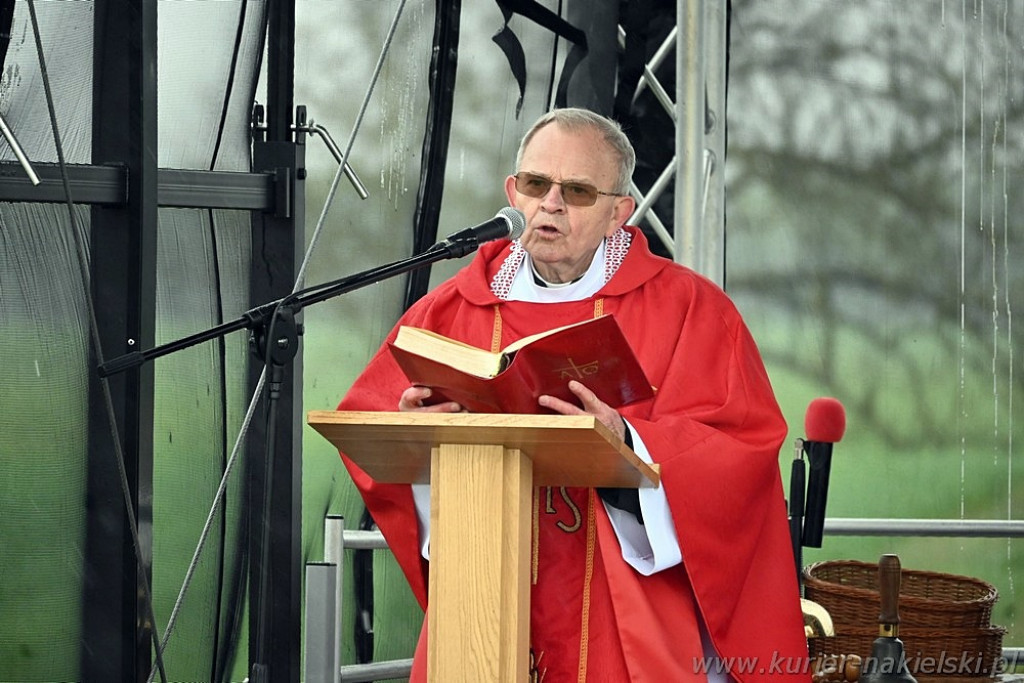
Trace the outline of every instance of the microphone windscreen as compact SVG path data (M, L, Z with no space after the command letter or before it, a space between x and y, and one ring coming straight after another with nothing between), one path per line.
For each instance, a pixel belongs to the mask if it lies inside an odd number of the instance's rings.
M839 442L844 435L846 423L845 410L841 402L837 399L829 397L820 397L811 401L805 415L805 430L806 440L815 442L834 443Z
M505 207L498 211L497 216L504 218L509 226L509 231L508 240L515 241L525 232L526 222L525 215L521 210L511 207Z

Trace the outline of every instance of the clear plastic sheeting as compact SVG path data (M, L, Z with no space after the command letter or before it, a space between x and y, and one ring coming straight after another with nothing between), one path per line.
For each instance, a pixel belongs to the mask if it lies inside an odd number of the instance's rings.
M82 284L67 216L50 206L0 204L0 343L6 375L0 395L0 661L0 680L74 680L78 662L85 514L88 371L88 328Z
M187 572L241 425L248 400L248 340L245 332L238 332L154 360L155 401L154 406L153 594L154 608L162 636L166 634L168 621ZM158 249L157 306L157 344L167 343L237 318L248 308L248 291L250 218L248 212L187 209L161 209ZM236 653L244 672L247 651L240 630L246 595L245 571L245 467L236 465L174 623L164 655L168 675L174 679L209 678L225 648Z
M74 235L66 204L0 204L0 337L8 375L0 400L0 680L78 680L81 655L82 583L85 551L88 385L91 374L87 261L89 251L107 246L88 244L90 207L75 206L79 235ZM248 402L247 339L241 332L155 361L153 591L158 630L162 635ZM159 161L161 167L248 172L250 154L248 125L262 44L264 2L159 2ZM159 213L156 319L158 344L237 318L249 307L250 213L163 208ZM243 611L245 592L239 545L241 482L232 483L187 595L164 659L170 680L213 680L216 671L246 660ZM65 160L71 164L91 164L93 2L35 2L44 56ZM32 163L58 161L27 2L16 4L11 35L0 81L0 110ZM5 143L0 150L5 161L15 157ZM104 348L107 360L126 351Z
M203 0L186 2L163 0L158 3L158 97L159 165L164 168L235 171L249 171L249 123L263 46L261 33L266 3L243 0Z
M91 146L92 50L94 6L90 1L58 0L53 2L35 2L35 6L46 73L53 96L54 113L60 128L60 140L67 163L89 163ZM43 86L43 76L27 3L15 2L10 41L4 61L0 87L0 109L9 127L31 162L57 163L58 156ZM16 160L12 151L4 141L0 146L0 156L5 160Z
M833 457L828 513L830 517L1020 520L1022 410L1020 361L1024 335L1014 310L1024 298L1021 244L1024 200L1019 191L1024 159L1024 116L1019 95L1024 68L1024 6L1011 0L970 2L786 2L734 2L731 34L727 178L728 284L758 339L795 439L801 435L804 407L818 394L839 397L848 412L846 436ZM904 567L967 574L992 582L1002 591L992 621L1009 628L1007 645L1024 639L1017 613L1024 558L1019 540L973 540L896 537L883 539L826 538L821 550L809 552L805 560L851 558L874 562L882 551L899 553ZM787 470L793 449L783 449L782 462Z
M78 669L85 512L89 336L82 254L65 207L33 204L0 204L0 347L7 376L0 391L0 641L0 680L74 680ZM53 88L64 94L55 104L57 118L66 123L61 140L67 160L80 163L88 160L90 123L88 103L91 90L92 3L59 2L38 7L38 18ZM41 82L39 62L26 3L16 3L0 87L0 111L26 156L34 162L54 162L58 159ZM88 232L88 210L77 210L78 229ZM14 151L3 141L0 154L4 160L16 161Z

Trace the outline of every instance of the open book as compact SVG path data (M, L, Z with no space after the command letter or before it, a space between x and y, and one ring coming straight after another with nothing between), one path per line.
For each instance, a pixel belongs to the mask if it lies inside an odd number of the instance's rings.
M568 389L568 381L575 379L587 386L604 402L615 407L650 398L655 393L613 316L605 315L523 338L497 352L481 349L420 328L401 326L394 342L389 345L391 353L412 384L430 387L433 391L429 403L455 401L472 412L505 413L536 413L544 411L537 403L539 396L546 394L577 404L579 400Z

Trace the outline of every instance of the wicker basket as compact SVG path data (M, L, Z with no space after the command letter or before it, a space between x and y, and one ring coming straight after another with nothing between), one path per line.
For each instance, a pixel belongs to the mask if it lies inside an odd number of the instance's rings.
M899 638L903 643L908 671L921 683L950 679L960 681L986 679L1003 672L1004 666L1001 661L1003 637L1007 630L1001 627L961 629L915 629L909 627L900 629ZM828 655L859 655L866 663L871 655L873 642L878 636L878 627L849 627L841 632L838 623L836 636L812 638L808 641L811 656Z
M993 585L975 578L925 571L902 569L899 599L899 611L903 625L911 629L968 629L989 627L992 608L998 597L998 591ZM880 603L878 588L878 564L853 560L836 560L816 563L805 568L803 573L806 598L822 605L830 614L837 631L853 626L870 626L877 632Z

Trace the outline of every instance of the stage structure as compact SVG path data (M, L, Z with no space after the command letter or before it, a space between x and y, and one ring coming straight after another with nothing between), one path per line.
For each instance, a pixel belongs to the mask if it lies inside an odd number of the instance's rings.
M327 131L295 97L297 0L172 2L115 0L40 3L0 0L0 131L6 143L0 174L3 334L9 382L0 402L0 450L5 489L3 570L8 590L0 614L16 615L17 628L0 628L0 679L109 681L266 679L298 682L301 674L302 572L302 428L306 411L330 406L303 406L302 314L291 330L269 329L253 354L247 335L233 334L153 360L135 355L215 327L290 293L300 276L312 213L306 207L308 141L326 144L355 194L366 197L364 184ZM511 56L514 36L541 35L550 53L549 80L538 85L509 58L511 100L487 97L486 107L507 107L516 127L550 106L582 104L615 115L637 136L636 222L663 253L726 286L725 219L726 98L734 13L745 12L744 43L768 54L776 44L755 4L708 0L625 3L567 3L563 17L541 3L496 1L493 11L511 32L493 40ZM990 16L926 16L938 37L962 30L962 100L925 102L927 112L963 110L962 127L920 144L925 153L950 138L962 152L959 217L980 213L980 251L990 255L992 288L1014 302L1021 286L996 260L1000 201L968 202L969 168L985 168L984 177L1013 177L1020 114L1010 87L1022 61L1012 47L1020 10L1008 4ZM460 21L470 11L459 3L435 2L430 87L413 224L413 252L436 241L446 183ZM829 520L826 534L1019 538L1020 523L1010 509L1006 520ZM913 177L898 158L872 161L872 174L828 160L836 185L870 186L890 167L900 171L881 185L903 191L892 203L919 208L920 236L933 236L944 215L928 213L941 193L901 186ZM962 350L961 363L1000 366L1020 332L997 324L990 341L984 321L1008 317L1010 305L986 309L990 291L974 297L961 276L961 301L960 336L981 339L995 349L977 361ZM803 307L806 258L781 266L797 273L797 285L753 287ZM754 179L787 177L750 151L762 128L737 143L747 169L762 164L768 169ZM909 310L940 320L952 309L928 288ZM863 279L855 274L820 300L855 301ZM817 383L839 383L828 352L810 375ZM985 79L970 79L972 57L999 53ZM1012 434L1023 420L1006 419L1004 399L995 406L997 435ZM405 2L373 3L373 11L402 25ZM758 81L740 82L746 116L758 106ZM791 369L794 356L765 345L768 365ZM265 375L269 347L288 345L285 361ZM408 279L407 303L426 290L426 271ZM838 306L826 312L860 330L864 322ZM804 178L815 200L830 187L813 185L823 170ZM1015 256L1015 235L1005 219L1004 251ZM999 376L979 393L1011 394ZM268 415L261 399L270 383L276 409ZM1012 193L1005 193L1005 216L1019 216ZM980 260L964 228L960 250ZM864 27L881 13L869 13L843 25ZM885 215L857 218L857 226L884 224ZM994 185L979 181L973 196L989 197ZM944 416L925 423L922 431L956 421ZM889 231L871 243L900 247ZM801 117L784 115L781 127L788 131ZM917 82L892 69L907 91ZM894 148L918 138L893 134ZM778 193L802 198L803 184ZM937 259L951 248L934 237ZM898 309L889 322L914 319ZM865 43L885 32L864 30ZM809 10L808 26L825 21ZM895 285L884 278L878 298Z
M209 53L211 70L223 69L220 111L211 129L199 129L207 148L191 143L187 154L169 147L174 124L202 120L188 115L172 120L156 110L187 91L170 66L176 55L204 46L202 32L158 56L158 36L211 20L195 2L196 14L150 0L130 4L116 0L97 0L72 13L64 3L4 3L0 16L9 30L34 40L4 45L7 67L38 75L36 89L14 90L2 131L13 155L0 178L0 199L54 220L79 257L79 285L87 289L85 345L92 350L80 359L91 408L83 420L86 469L81 491L88 503L80 518L84 537L82 600L78 675L81 680L145 680L169 676L161 660L177 634L161 632L160 625L175 627L182 601L175 601L171 615L154 613L153 534L159 534L163 496L154 496L153 477L164 465L154 460L154 440L164 439L159 385L177 371L149 361L117 363L121 359L218 324L249 307L285 296L297 278L307 216L304 198L305 148L309 135L319 134L339 157L334 141L294 101L295 5L291 0L231 4L212 20L237 28L235 40L219 56ZM298 680L300 648L301 351L291 360L278 384L277 411L285 417L270 428L263 420L239 413L238 399L261 387L262 365L254 361L247 380L236 369L247 356L245 340L219 340L214 356L218 389L209 406L217 415L211 434L222 443L222 467L231 464L233 426L245 426L249 451L240 467L246 484L218 482L212 471L204 488L219 498L203 530L218 536L223 592L215 627L204 636L220 643L210 667L212 678L229 675L231 642L245 602L251 604L249 650L268 644L260 655L277 680ZM216 254L211 278L213 310L184 313L185 325L161 323L159 310L177 305L173 269L186 264L164 260L162 244L171 233L191 233ZM676 173L677 159L663 168L660 186L637 191L644 213L666 239L672 231L651 207L667 183L699 182L715 164L699 154L685 173ZM663 102L669 117L704 130L704 91L691 79L689 100ZM705 29L705 4L690 2L688 31L698 40ZM243 511L261 508L267 484L271 486L266 516L274 521L266 540L257 517ZM252 95L265 50L266 105L252 107ZM268 540L271 585L259 594L260 549ZM231 247L250 256L248 266L222 263L220 250ZM268 435L273 441L273 472L263 471L262 451ZM91 103L84 130L75 120L77 99ZM689 51L678 72L687 73L701 59L699 51ZM92 86L72 98L67 86L71 78ZM676 192L693 207L701 191ZM91 44L89 61L70 48ZM637 87L662 88L650 74ZM181 597L196 577L188 566ZM249 292L244 301L233 294L241 282ZM724 11L711 15L721 30ZM458 12L437 17L457 23Z
M61 373L73 372L87 382L89 413L71 428L84 430L67 450L86 477L64 493L73 502L79 494L87 505L70 523L84 535L80 582L69 582L66 609L70 626L58 628L50 655L24 661L21 675L96 681L143 681L179 675L166 671L157 652L169 614L153 611L154 574L153 539L162 526L153 481L155 439L223 443L240 422L236 403L256 385L259 369L246 374L246 340L229 340L162 371L148 362L102 379L95 369L105 361L220 321L256 302L288 294L303 245L305 120L293 103L294 3L187 3L190 8L149 1L98 0L80 3L4 3L4 20L23 41L4 44L7 71L31 78L10 83L8 131L26 146L25 159L4 162L0 196L8 205L4 224L50 222L49 239L81 257L69 269L85 332ZM283 414L297 416L278 425L271 514L276 520L272 550L274 599L263 605L276 680L299 680L301 558L298 553L301 480L298 421L302 372L297 362L281 384L279 403ZM230 633L237 633L245 600L247 548L258 544L258 527L246 523L239 500L260 494L268 475L257 466L243 468L248 486L233 484L216 527L215 571L222 577L212 628L203 628L202 641L211 648L205 676L221 680L230 664ZM192 382L198 362L207 382L192 436L167 429L156 404L160 382ZM193 244L189 277L211 288L192 302L182 297L179 255L164 250L177 239ZM180 69L159 69L167 78L158 84L158 8L162 26L176 26L180 40L161 53ZM255 113L251 101L265 45L269 86L266 107ZM211 461L196 488L212 494L225 462ZM158 136L158 118L167 130L182 124L191 134L167 145ZM258 462L266 426L256 419L250 431ZM185 99L213 83L213 107ZM58 312L44 310L40 312L59 328ZM158 95L173 117L157 115ZM18 678L20 672L5 670L1 678ZM217 256L205 263L201 255L210 249ZM186 500L174 504L187 515Z

